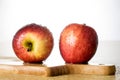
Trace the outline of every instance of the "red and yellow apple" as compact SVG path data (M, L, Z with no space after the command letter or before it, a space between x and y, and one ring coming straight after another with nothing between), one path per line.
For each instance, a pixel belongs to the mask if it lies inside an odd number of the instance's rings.
M12 43L13 49L17 57L25 62L31 62L29 63L33 62L37 63L40 62L40 63L47 58L50 54L52 50L54 44L53 44L54 42L52 34L49 30L49 29L43 26L33 23L31 24L26 25L17 31L13 38L13 39Z
M59 47L60 51L61 54L66 63L87 63L94 55L97 49L98 41L98 37L96 31L91 27L84 24L72 23L68 25L63 29L63 30L60 35Z

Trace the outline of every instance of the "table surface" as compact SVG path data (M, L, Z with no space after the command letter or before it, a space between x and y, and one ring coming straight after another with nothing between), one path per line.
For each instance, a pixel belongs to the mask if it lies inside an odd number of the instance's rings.
M116 66L116 74L114 75L90 75L76 74L63 75L50 77L45 77L33 75L29 75L17 74L11 74L5 73L7 74L0 73L0 80L74 80L72 79L79 80L119 80L120 78L120 67L118 66ZM10 63L8 64L14 64L12 63L16 62L14 58L6 57L1 57L0 60L1 65L2 63L7 64L9 61ZM11 59L11 63L10 61Z

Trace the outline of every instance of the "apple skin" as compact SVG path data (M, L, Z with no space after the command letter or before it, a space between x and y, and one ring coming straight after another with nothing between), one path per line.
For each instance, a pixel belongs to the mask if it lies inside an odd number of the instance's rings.
M78 64L83 63L88 63L88 62L94 55L97 49L98 43L98 36L96 32L92 27L88 26L84 25L86 24L70 23L72 24L67 25L63 30L60 35L59 46L60 52L65 62L68 63Z
M17 31L13 38L12 45L13 49L15 53L18 58L25 62L32 63L40 63L47 58L50 54L52 50L54 43L53 37L51 32L47 29L49 28L43 27L45 26L38 25L34 23L30 24L29 24L23 27Z

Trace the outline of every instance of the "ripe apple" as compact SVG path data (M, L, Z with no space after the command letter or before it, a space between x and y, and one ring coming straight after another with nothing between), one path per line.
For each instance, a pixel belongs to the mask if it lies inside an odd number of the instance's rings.
M91 27L84 24L72 23L68 25L63 29L63 30L60 35L59 47L60 51L61 54L66 63L87 63L94 55L96 51L98 43L98 37L96 31Z
M41 62L47 58L50 54L52 50L54 41L53 38L52 34L49 30L49 29L43 26L33 23L31 24L29 24L23 27L17 31L13 38L12 44L13 48L14 51L17 57L25 62L29 62L32 63L32 62L36 63Z

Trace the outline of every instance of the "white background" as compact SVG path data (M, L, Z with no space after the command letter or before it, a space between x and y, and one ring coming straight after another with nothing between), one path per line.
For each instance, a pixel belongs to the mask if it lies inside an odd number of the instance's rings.
M61 57L57 57L59 56L59 48L58 46L60 33L63 29L64 27L70 23L78 23L82 24L84 23L94 28L98 34L99 40L98 50L92 61L95 62L104 62L106 59L106 63L116 63L117 60L120 60L118 56L120 56L119 52L120 41L119 43L120 37L120 5L120 0L0 0L0 55L13 56L15 56L13 51L12 48L12 40L14 35L17 31L19 29L23 26L27 24L33 23L40 24L44 26L47 26L53 34L54 40L54 48L51 55L48 59L48 60L51 59L52 60L53 58L59 62L60 63L63 61ZM111 45L108 43L112 43L110 41L118 41L118 43L113 43ZM107 52L112 49L111 53ZM113 48L113 44L114 46L118 46ZM115 49L116 53L114 53L114 51ZM104 42L105 40L105 44Z

